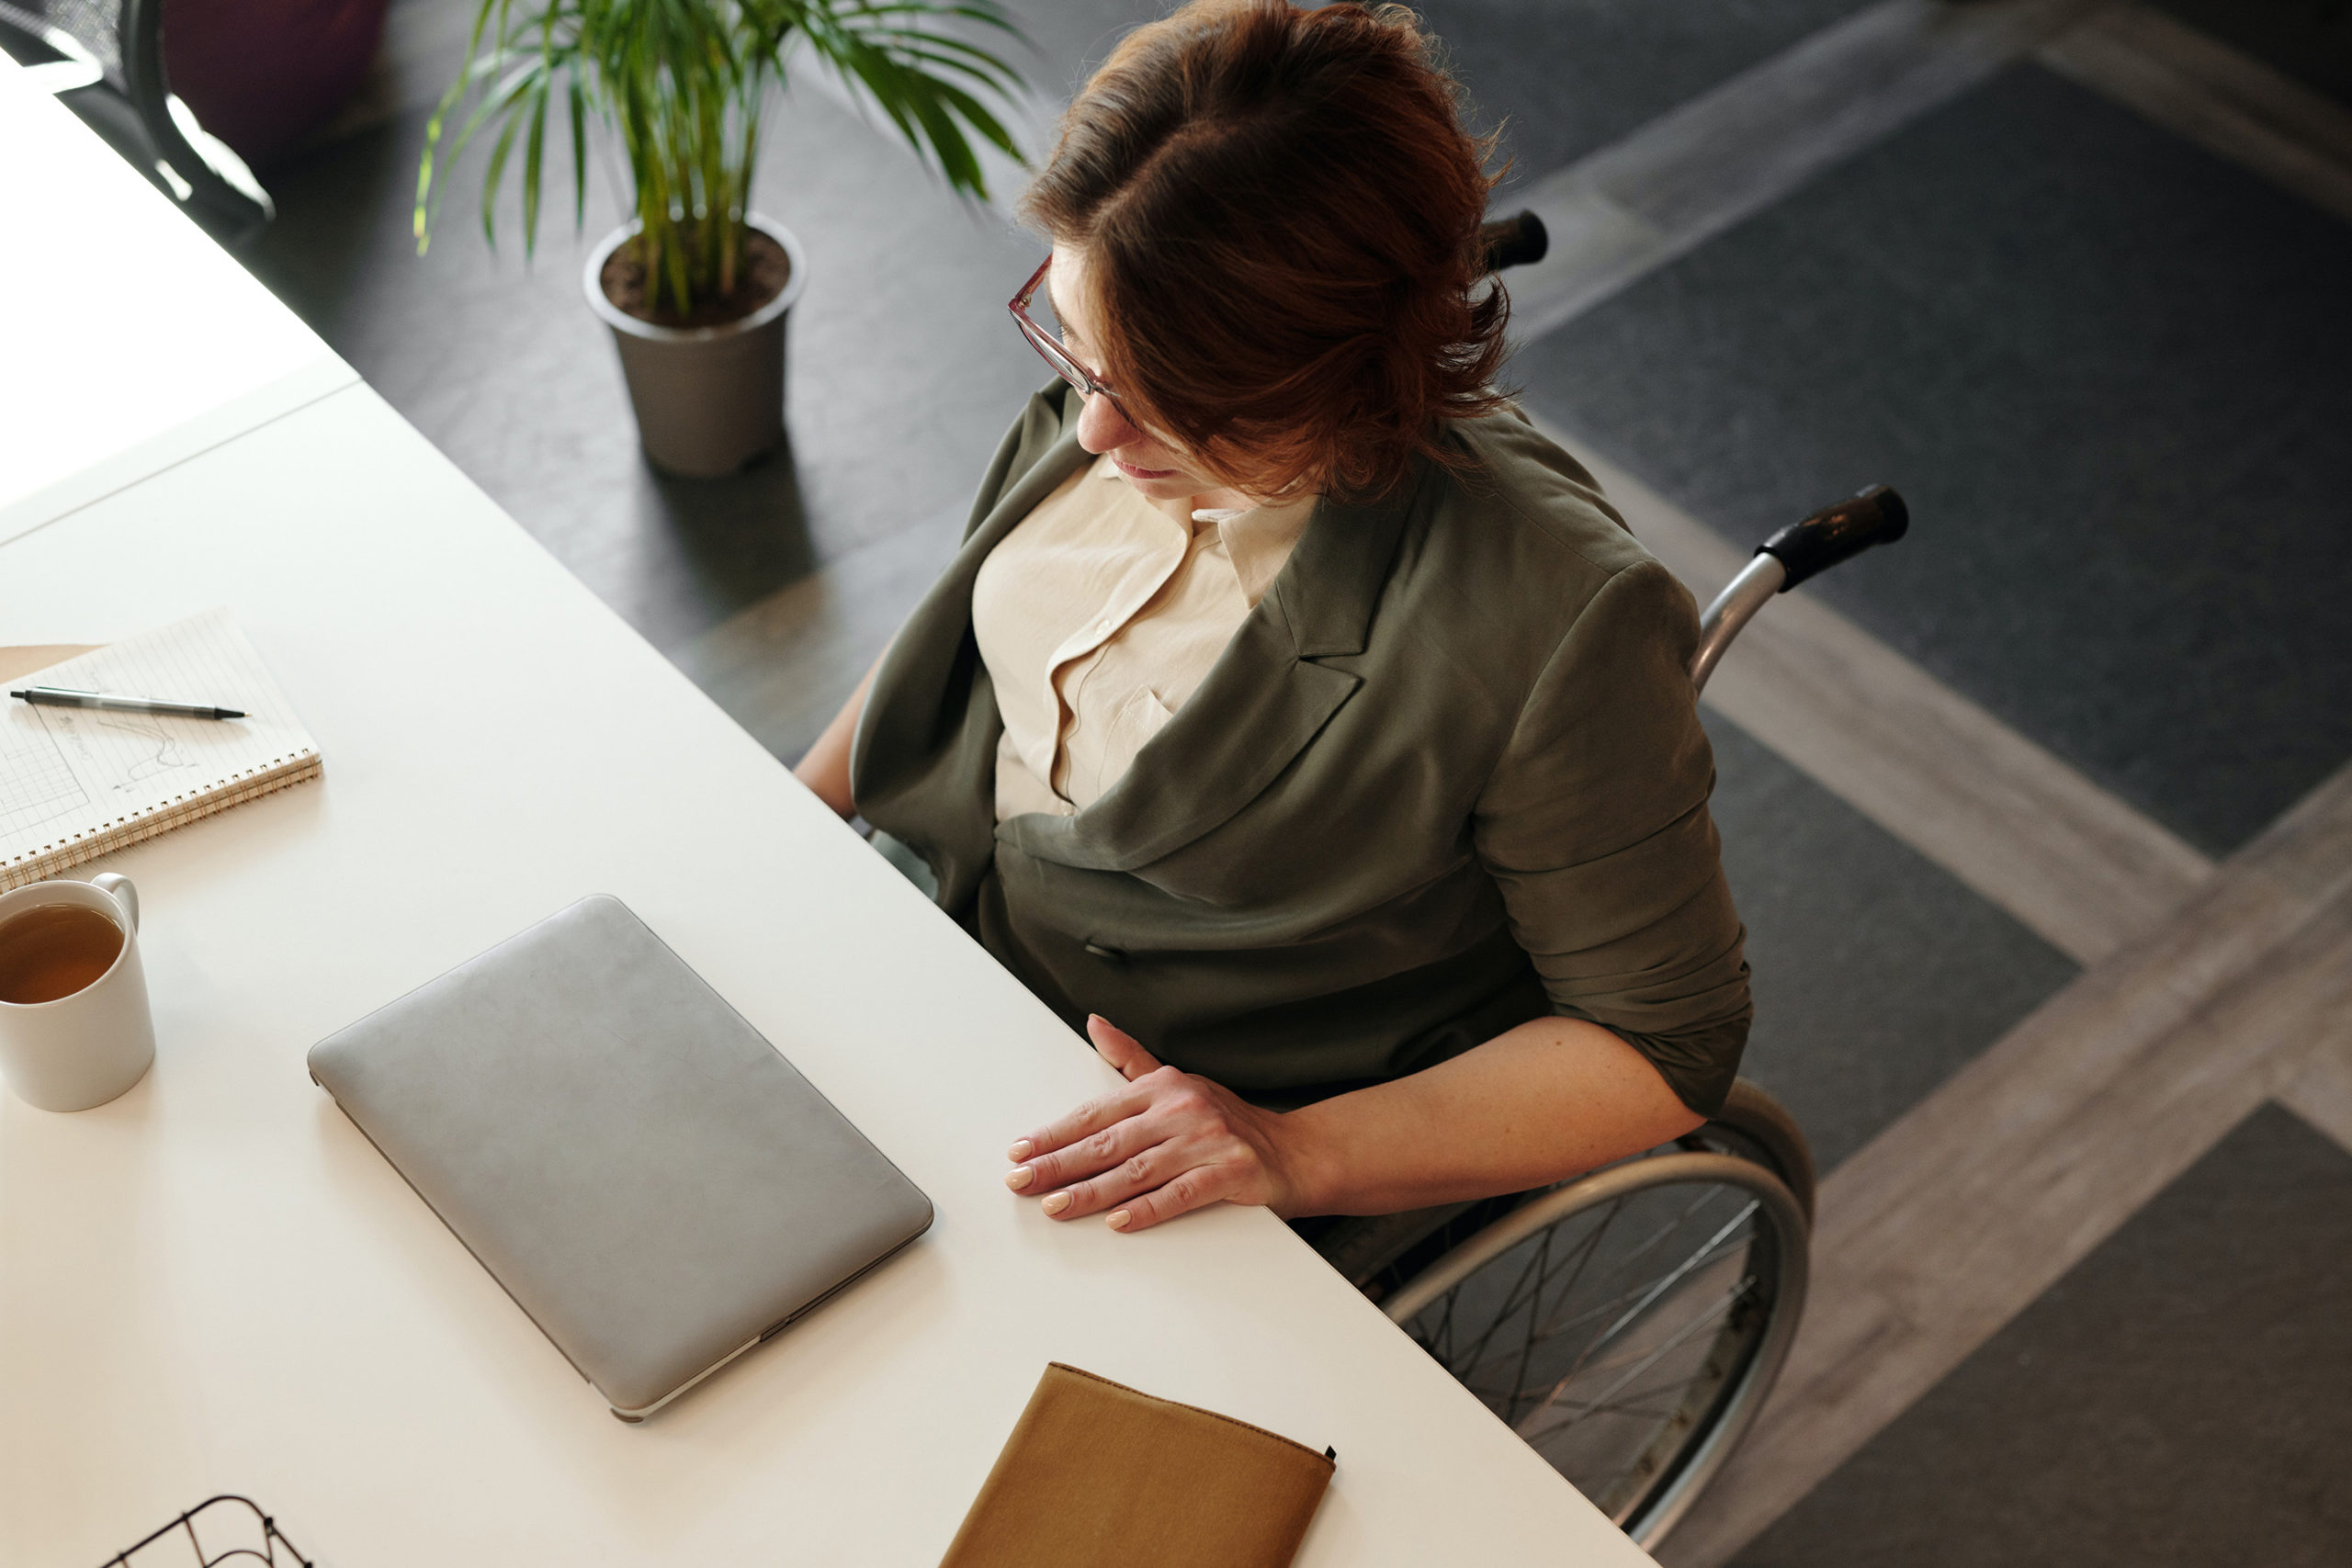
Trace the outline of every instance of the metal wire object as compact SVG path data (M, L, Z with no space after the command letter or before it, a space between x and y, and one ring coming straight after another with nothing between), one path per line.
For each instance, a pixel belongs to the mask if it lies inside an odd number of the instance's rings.
M289 1568L317 1568L278 1529L274 1519L249 1498L236 1495L217 1495L195 1506L102 1564L100 1568L146 1568L167 1560L170 1553L166 1550L134 1565L133 1559L144 1550L177 1534L183 1536L199 1568L213 1568L219 1564L249 1562ZM198 1531L198 1519L209 1511L223 1505L249 1510L259 1529L259 1546L236 1545L209 1555ZM216 1532L228 1527L218 1517L210 1522Z

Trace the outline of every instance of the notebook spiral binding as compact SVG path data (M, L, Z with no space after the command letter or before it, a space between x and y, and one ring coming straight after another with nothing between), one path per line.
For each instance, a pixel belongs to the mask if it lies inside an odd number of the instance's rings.
M146 1549L176 1533L184 1534L198 1568L215 1568L219 1564L254 1562L287 1568L317 1568L278 1529L274 1519L249 1498L236 1495L218 1495L203 1501L102 1564L100 1568L134 1568L132 1558ZM209 1510L223 1505L239 1506L250 1511L259 1527L259 1546L234 1546L208 1556L197 1530L197 1520ZM158 1556L143 1559L136 1568L164 1561ZM222 1523L217 1517L213 1522L217 1529Z

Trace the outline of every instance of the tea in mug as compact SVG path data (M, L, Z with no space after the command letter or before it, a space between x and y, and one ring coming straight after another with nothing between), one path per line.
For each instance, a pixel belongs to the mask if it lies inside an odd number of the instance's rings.
M123 931L104 914L80 905L39 905L0 923L0 1003L40 1004L73 995L100 979L113 964L126 942Z

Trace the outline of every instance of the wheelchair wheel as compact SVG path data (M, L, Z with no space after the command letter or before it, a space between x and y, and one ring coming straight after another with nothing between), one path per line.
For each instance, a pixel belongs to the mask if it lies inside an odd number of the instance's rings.
M1720 1119L1676 1144L1532 1195L1465 1208L1364 1285L1390 1316L1643 1547L1659 1543L1732 1452L1775 1380L1804 1306L1813 1180L1809 1155L1792 1120L1768 1094L1743 1081Z

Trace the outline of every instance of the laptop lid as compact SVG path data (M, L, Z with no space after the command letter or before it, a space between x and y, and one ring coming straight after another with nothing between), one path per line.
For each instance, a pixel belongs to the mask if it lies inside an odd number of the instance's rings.
M930 1201L762 1036L616 897L592 895L322 1041L309 1053L311 1075L621 1417L637 1420L916 1238L932 1222Z

